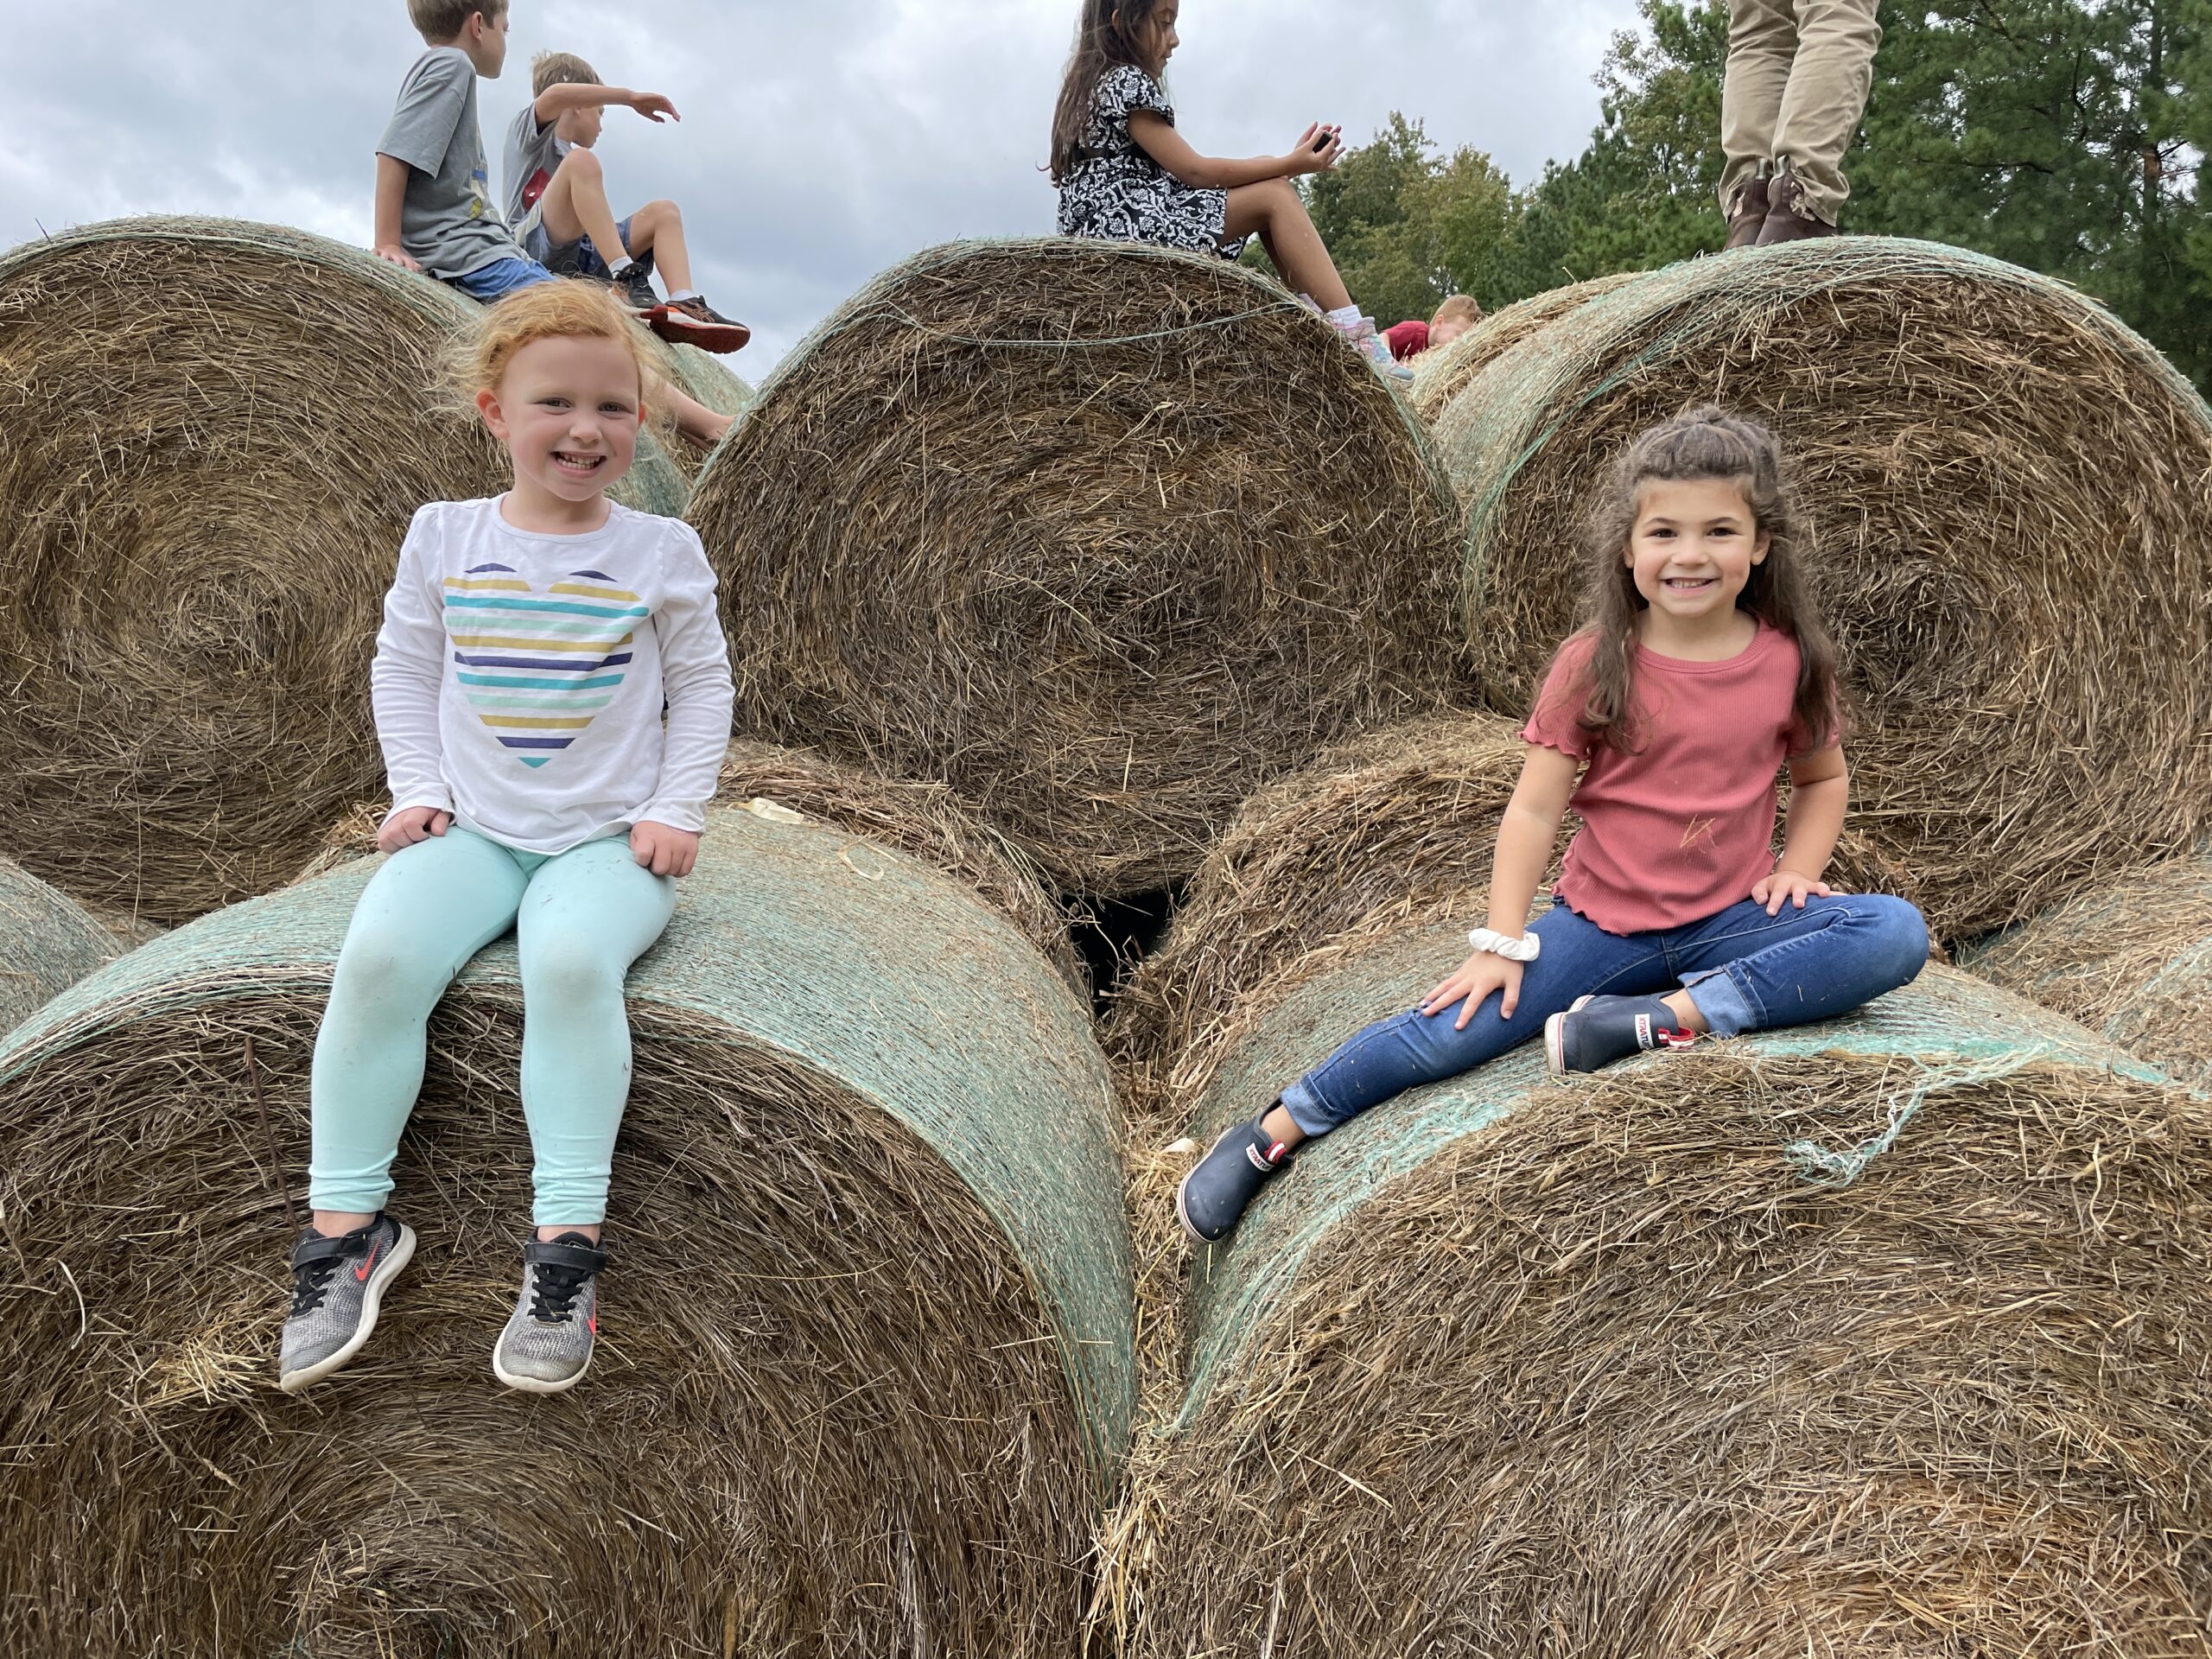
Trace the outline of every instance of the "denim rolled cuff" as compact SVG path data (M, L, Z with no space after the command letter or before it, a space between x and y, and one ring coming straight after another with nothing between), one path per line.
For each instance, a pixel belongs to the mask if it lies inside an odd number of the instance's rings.
M1732 1036L1759 1028L1764 1020L1749 987L1735 974L1733 963L1682 976L1681 984L1714 1036Z
M1281 1091L1279 1100L1301 1132L1310 1138L1327 1135L1342 1121L1315 1094L1304 1077Z

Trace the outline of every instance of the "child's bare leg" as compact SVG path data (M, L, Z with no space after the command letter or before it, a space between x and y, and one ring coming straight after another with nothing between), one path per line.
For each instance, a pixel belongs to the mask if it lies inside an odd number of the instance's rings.
M1680 989L1662 998L1664 1004L1681 1023L1683 1027L1701 1033L1710 1032L1709 1024L1687 989Z
M585 1236L595 1246L601 1240L601 1223L554 1224L543 1225L537 1228L536 1236L543 1243L553 1243L564 1233L574 1233Z
M315 1231L327 1237L338 1237L367 1225L374 1217L372 1212L341 1212L317 1210L311 1212Z
M1257 233L1287 286L1307 295L1325 311L1339 310L1352 303L1348 292L1295 188L1286 179L1279 179L1228 190L1225 232L1230 238Z
M602 165L590 150L579 147L571 149L548 184L540 201L543 226L553 244L560 246L588 235L602 259L612 268L634 251L625 247L606 194Z
M693 289L691 267L679 208L672 200L660 200L647 203L631 217L630 253L634 257L652 251L656 265L671 296Z
M679 430L689 437L710 446L719 442L732 423L732 418L709 408L664 380L658 383L658 398L669 410Z

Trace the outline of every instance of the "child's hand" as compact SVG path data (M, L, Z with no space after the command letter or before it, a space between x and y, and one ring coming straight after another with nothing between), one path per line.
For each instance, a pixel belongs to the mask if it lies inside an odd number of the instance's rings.
M378 828L376 841L378 850L389 854L435 836L443 836L453 818L449 811L416 805L391 814Z
M1342 138L1339 130L1314 123L1306 130L1285 160L1289 174L1319 173L1332 168L1342 153ZM1316 143L1325 136L1326 142L1316 149Z
M1770 916L1777 914L1785 900L1802 910L1808 895L1831 896L1831 889L1827 884L1789 870L1778 868L1756 884L1750 893L1753 902L1763 905Z
M1421 1012L1429 1018L1456 1003L1463 1003L1454 1029L1464 1030L1476 1011L1493 991L1503 991L1498 1016L1510 1019L1516 1007L1523 974L1523 964L1484 950L1471 956L1455 972L1437 985L1422 1002Z
M378 245L373 251L376 257L411 271L421 272L422 265L397 245Z
M671 100L662 94L640 92L634 94L629 101L630 106L634 111L656 124L661 123L664 118L680 122L680 116Z
M677 877L688 875L696 866L699 834L683 831L664 824L645 821L634 825L629 841L634 861L655 875Z

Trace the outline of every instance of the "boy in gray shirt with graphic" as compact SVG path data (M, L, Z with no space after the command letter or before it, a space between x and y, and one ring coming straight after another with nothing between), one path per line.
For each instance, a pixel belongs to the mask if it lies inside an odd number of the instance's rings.
M374 220L374 252L383 259L439 279L486 303L532 284L558 280L544 265L527 256L493 200L477 116L476 77L498 78L505 63L509 30L508 0L408 0L410 19L429 48L410 69L378 149ZM711 444L726 432L730 420L664 382L655 391L684 433ZM658 320L660 307L639 314L648 324Z

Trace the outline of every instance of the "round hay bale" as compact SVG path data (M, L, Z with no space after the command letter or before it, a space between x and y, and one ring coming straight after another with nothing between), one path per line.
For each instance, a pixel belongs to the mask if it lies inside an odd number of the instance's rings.
M1937 968L1848 1020L1704 1047L1547 1087L1540 1046L1380 1109L1313 1146L1192 1274L1190 1388L1173 1421L1139 1441L1128 1499L1111 1523L1098 1612L1139 1656L1268 1649L1279 1656L1475 1653L1602 1659L1637 1656L2196 1651L2212 1599L2212 1423L2203 1408L2212 1330L2212 1117L2082 1031L1963 975ZM1452 930L1416 930L1320 976L1250 1020L1200 1106L1200 1138L1255 1106L1363 1021L1392 1010L1456 947Z
M1147 891L1187 874L1244 795L1334 738L1404 717L1439 701L1458 659L1449 607L1456 503L1402 405L1354 353L1272 282L1222 261L1075 238L956 244L920 254L871 283L782 362L701 477L690 513L724 579L742 730L950 785L1069 890L1115 898Z
M1490 363L1534 333L1590 299L1630 283L1644 273L1637 271L1612 274L1552 289L1485 315L1474 327L1443 347L1421 353L1414 364L1415 376L1406 395L1418 416L1433 425L1465 385Z
M522 1010L511 943L477 959L432 1020L429 1080L401 1154L397 1203L423 1242L360 1361L298 1402L272 1392L286 1235L276 1189L304 1168L308 1064L338 945L369 867L359 864L201 919L82 982L0 1047L0 1421L10 1462L0 1491L0 1649L114 1657L154 1651L477 1656L518 1652L1068 1654L1074 1645L1082 1561L1128 1440L1131 1381L1130 1284L1105 1072L1084 1004L1004 918L957 881L842 830L721 809L669 931L630 978L635 1079L616 1159L601 1351L582 1389L543 1400L502 1393L487 1357L512 1297L529 1197L527 1138L513 1099ZM266 1091L273 1154L246 1064L249 1040Z
M0 855L0 1034L10 1030L66 988L118 954L115 938L99 922L56 889L28 873L12 860Z
M367 667L383 599L410 514L424 501L497 493L510 480L504 452L447 388L442 353L481 309L454 290L332 241L281 227L217 219L140 218L91 226L0 254L0 506L10 531L0 546L0 678L16 690L0 730L0 788L24 819L71 829L19 849L27 867L89 904L169 925L283 881L342 808L373 790L382 772L369 713ZM664 454L646 445L620 497L644 511L681 512L684 481Z
M1904 239L1839 238L1687 262L1590 301L1492 363L1455 400L1444 451L1469 509L1465 609L1486 702L1524 708L1554 646L1574 623L1583 571L1560 544L1604 465L1642 429L1689 405L1719 401L1772 423L1796 470L1807 532L1805 564L1864 718L1852 748L1855 823L1917 881L1936 937L1960 939L2038 912L2074 887L2133 860L2186 850L2212 813L2198 778L2212 707L2206 595L2212 588L2212 412L2162 356L2101 308L2062 283L1975 254Z
M2136 870L2122 879L2079 894L2043 915L1998 935L1961 959L1968 970L2082 1023L2195 1090L2212 1093L2212 1032L2206 1029L2212 1009L2212 858L2202 854Z
M1089 976L1070 936L1068 917L1027 859L940 785L882 777L861 767L842 766L814 753L738 739L729 745L718 782L718 800L772 818L792 812L906 854L965 883L1004 913L1054 965L1072 990L1089 995ZM388 809L388 801L363 803L330 828L323 848L294 878L303 881L358 858L378 855L375 833Z

